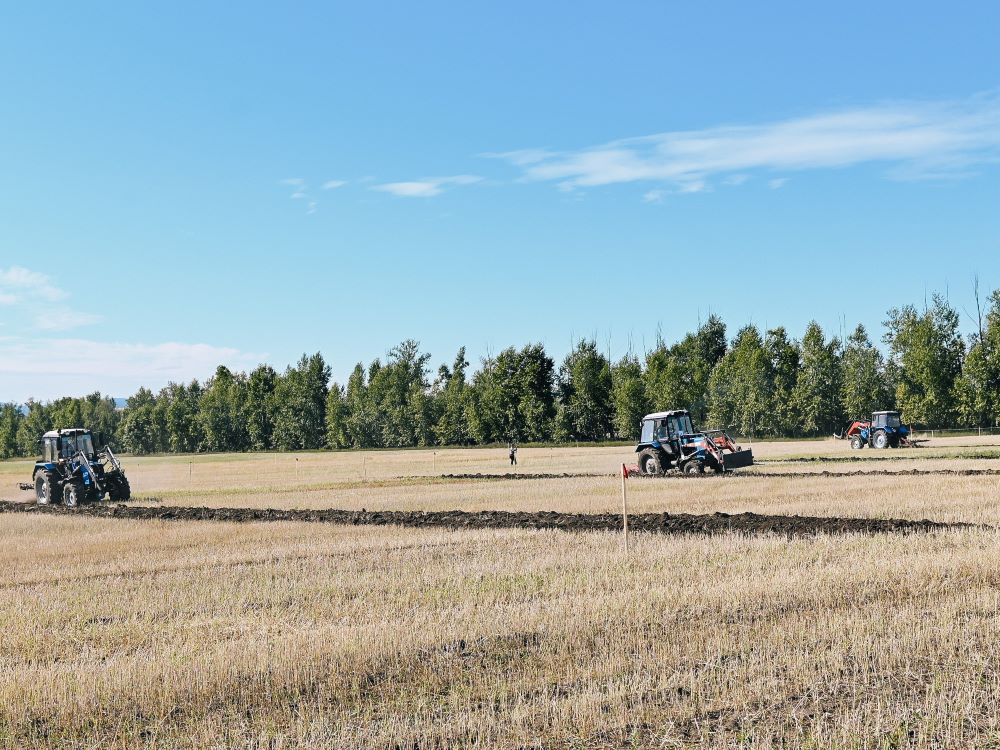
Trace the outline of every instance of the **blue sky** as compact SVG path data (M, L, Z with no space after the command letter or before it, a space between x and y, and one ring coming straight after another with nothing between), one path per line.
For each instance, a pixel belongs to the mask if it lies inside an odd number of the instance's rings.
M819 10L803 3L246 3L97 4L9 3L0 17L0 401L100 391L119 396L172 380L208 377L219 361L244 369L264 360L281 369L304 352L323 351L338 379L406 337L419 339L438 364L465 344L473 362L508 345L540 340L559 358L577 337L594 337L615 356L682 335L712 310L731 326L785 324L797 337L812 318L832 332L862 321L879 335L886 310L940 289L959 307L969 307L974 273L987 291L1000 285L1000 73L995 44L1000 8L993 3L836 3Z

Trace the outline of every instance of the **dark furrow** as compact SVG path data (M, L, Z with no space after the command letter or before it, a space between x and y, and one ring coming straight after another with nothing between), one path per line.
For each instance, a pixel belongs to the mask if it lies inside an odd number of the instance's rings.
M617 531L622 529L622 517L616 514L578 514L549 511L534 512L490 511L374 511L230 508L184 507L143 507L104 504L86 505L73 510L58 506L44 506L0 500L0 512L69 515L130 520L254 522L294 521L354 525L391 525L420 528L437 527L455 530L466 529L538 529L572 531ZM943 523L926 520L821 517L715 513L708 515L646 513L629 516L629 526L633 531L667 534L707 534L734 533L751 535L768 534L803 536L822 534L864 533L868 534L925 532L950 529L989 528L965 523Z

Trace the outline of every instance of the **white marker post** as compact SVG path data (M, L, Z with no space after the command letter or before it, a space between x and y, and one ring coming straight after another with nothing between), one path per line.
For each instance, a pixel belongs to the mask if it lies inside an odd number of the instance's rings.
M623 532L625 553L629 554L628 521L627 498L626 480L628 477L628 470L624 462L621 467L621 489L622 499L623 521Z

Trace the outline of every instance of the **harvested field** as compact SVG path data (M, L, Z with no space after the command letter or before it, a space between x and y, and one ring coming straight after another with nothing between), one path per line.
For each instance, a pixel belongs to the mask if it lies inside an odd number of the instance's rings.
M1000 631L1000 481L998 459L962 457L963 448L931 445L904 460L767 463L736 476L630 480L632 553L621 551L619 464L632 458L628 448L524 449L517 481L508 481L501 451L387 451L364 477L361 454L125 458L137 498L129 505L86 506L75 512L35 506L12 486L28 477L24 462L0 463L0 562L6 574L0 584L0 748L154 748L713 747L983 747L1000 739L994 707L1000 676L996 644ZM777 458L840 447L830 442L754 445L755 452Z

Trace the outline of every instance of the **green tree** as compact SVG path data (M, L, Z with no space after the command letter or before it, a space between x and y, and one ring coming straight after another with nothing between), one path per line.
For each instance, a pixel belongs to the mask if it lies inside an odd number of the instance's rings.
M358 362L349 378L345 394L345 399L347 412L346 425L348 444L353 447L365 448L380 447L381 434L378 427L377 410L369 395L366 380L366 371L362 364Z
M205 450L216 452L224 452L245 450L248 446L246 407L246 379L242 373L233 374L227 367L220 365L213 376L207 383L204 391L201 396L199 414L204 437Z
M721 428L732 429L740 435L758 435L770 429L771 386L768 356L757 328L750 324L739 331L732 345L714 369L709 381L709 397L710 419L713 424Z
M120 424L119 433L120 442L125 451L138 455L150 454L162 450L163 443L155 413L157 399L149 389L143 387L129 398Z
M540 344L531 344L518 351L511 347L500 352L497 356L484 359L481 367L474 377L469 409L470 427L478 442L487 443L514 441L544 441L552 438L555 413L554 382L555 366Z
M466 378L466 374L469 364L466 358L466 350L463 346L457 353L451 369L443 365L440 369L437 381L439 408L439 417L434 429L437 443L447 445L462 445L472 442L472 435L467 413L469 405L469 388Z
M350 443L348 431L348 410L344 388L337 383L333 383L329 389L327 397L325 418L326 422L326 443L328 447L336 449L348 447Z
M894 404L888 376L882 354L871 341L864 326L859 324L848 339L843 354L843 376L841 394L844 411L848 420L867 418L874 411L890 409Z
M668 348L661 339L654 350L647 355L644 377L647 398L653 408L659 410L683 408L689 409L696 424L703 424L708 417L708 390L711 373L726 351L726 326L719 317L712 315L696 332L687 334L677 343Z
M768 364L768 379L770 384L768 396L769 406L768 426L766 432L778 436L790 436L801 431L799 417L793 396L800 366L801 352L797 342L790 340L785 329L779 326L766 332L764 346Z
M611 371L613 415L614 431L617 437L630 440L638 439L640 431L640 420L649 410L642 377L642 367L637 358L629 353L616 363Z
M271 366L262 363L250 373L247 385L247 399L245 413L247 434L252 451L269 450L274 447L273 439L274 425L274 396L279 376Z
M18 433L23 417L20 407L13 403L2 403L0 407L0 459L7 459L23 455L18 444Z
M965 346L959 331L959 315L940 295L934 294L930 307L920 314L912 305L890 310L885 324L887 331L884 339L890 350L890 357L896 377L896 401L906 420L934 428L953 424L958 414L957 382L961 375Z
M196 379L187 385L171 383L161 390L157 397L158 407L163 407L167 436L167 449L172 452L179 453L195 452L204 449L205 440L200 412L201 386Z
M330 370L320 352L310 356L303 355L295 367L290 366L276 384L274 397L275 407L274 440L276 448L283 450L317 449L324 446L326 435L325 411Z
M808 325L801 346L801 361L793 394L793 401L799 417L799 426L806 433L814 434L833 431L843 420L841 392L842 376L839 352L840 342L836 337L827 342L821 327L814 321Z
M590 441L606 439L611 434L613 412L611 400L611 366L607 358L599 352L594 341L580 341L566 357L560 369L558 381L559 405L557 434L560 438Z
M43 434L47 431L53 429L50 411L47 405L30 399L26 406L27 412L19 424L17 437L18 453L22 456L37 456L39 448L38 444Z
M958 415L966 426L983 426L996 424L1000 415L1000 289L991 295L989 309L979 331L971 336L968 353L964 359L962 374L957 383Z

